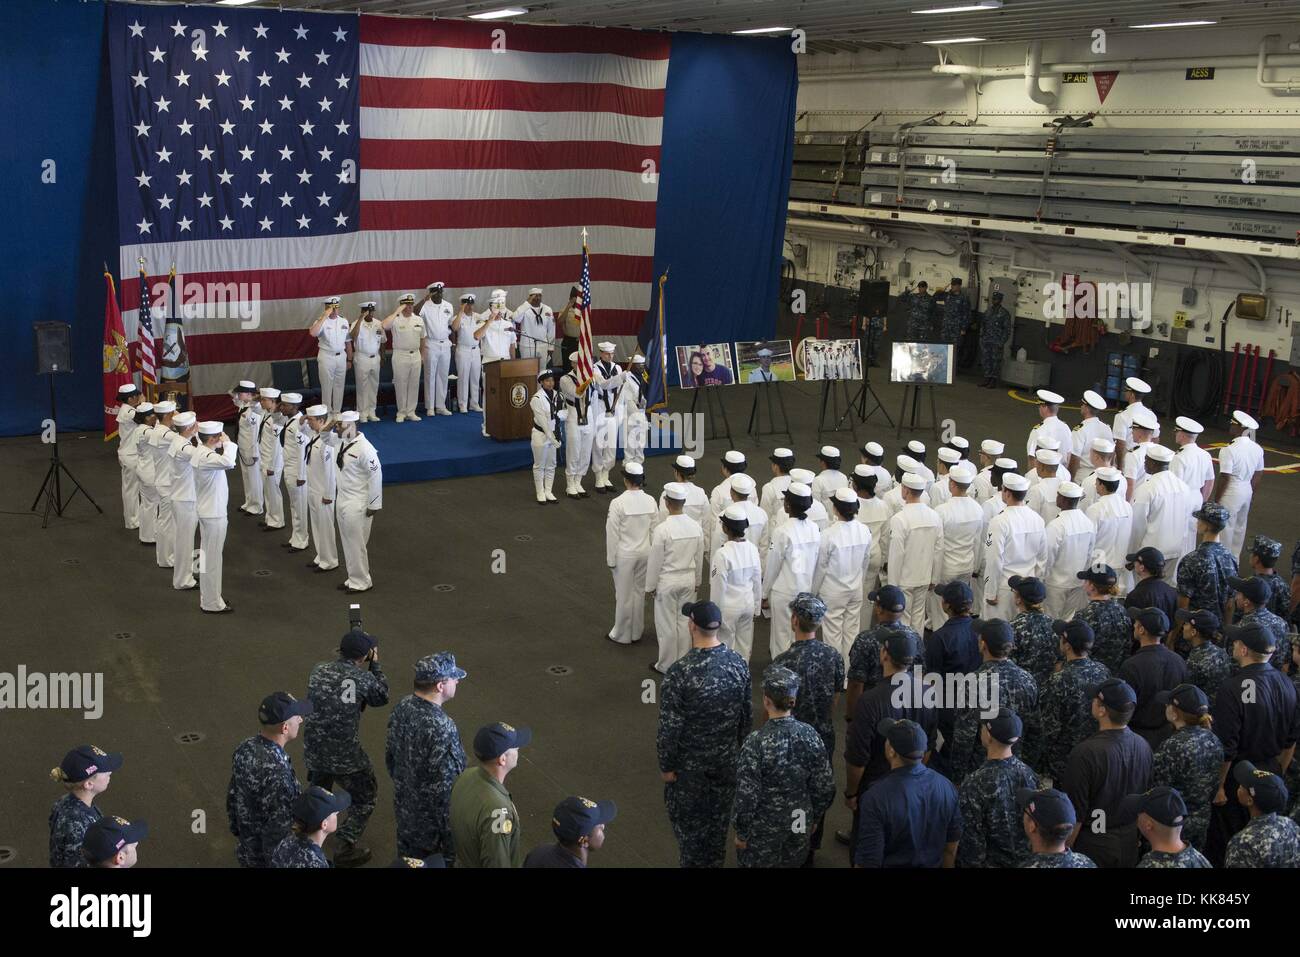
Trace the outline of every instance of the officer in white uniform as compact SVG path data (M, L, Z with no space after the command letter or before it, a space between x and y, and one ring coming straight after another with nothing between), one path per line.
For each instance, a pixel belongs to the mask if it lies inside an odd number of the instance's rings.
M154 404L154 412L158 419L147 435L148 446L141 445L140 450L148 453L152 460L151 483L154 498L157 502L157 518L154 550L158 567L170 569L174 568L173 551L175 542L173 516L171 504L172 464L169 455L173 417L176 413L176 403L169 400Z
M542 367L548 367L551 362L551 352L556 330L553 309L542 302L543 290L537 286L529 290L526 302L515 311L514 317L518 324L520 357L527 358L538 357Z
M881 576L887 583L897 586L904 592L906 607L903 620L920 635L924 632L927 612L927 599L932 581L934 558L939 550L943 531L939 515L924 502L926 481L923 475L908 471L903 475L900 483L903 505L891 518L889 523L887 559Z
M980 453L980 468L977 474L973 489L974 498L982 503L995 493L991 483L991 473L995 461L1002 456L1005 449L1004 443L993 439L986 439L981 442Z
M569 355L570 369L560 378L559 389L570 414L566 417L564 430L566 454L565 458L566 494L571 499L587 498L589 494L582 486L582 481L591 465L593 439L595 426L591 406L592 395L590 388L582 390L576 366L579 354L575 352Z
M772 477L762 488L759 504L770 520L779 513L784 514L784 494L791 482L789 471L795 466L795 457L792 450L783 447L775 449L769 457Z
M598 348L600 357L593 368L593 380L588 390L592 392L591 406L595 414L595 428L593 442L592 467L596 477L595 488L598 493L605 494L614 490L608 478L616 458L618 437L617 406L617 395L622 383L623 375L622 369L613 361L615 346L612 342L600 342Z
M310 435L300 408L302 401L301 393L288 392L280 395L280 409L284 423L279 436L283 462L283 479L289 507L290 540L282 545L295 553L306 549L309 543L308 531L309 525L307 478L304 451Z
M445 285L441 282L434 282L427 287L427 294L419 309L419 313L425 328L425 336L422 342L424 369L424 402L426 415L450 415L447 405L448 388L451 357L451 338L454 309L451 303L443 299Z
M1124 478L1118 469L1111 467L1103 467L1096 470L1094 478L1097 484L1097 499L1087 510L1087 516L1096 528L1095 552L1101 553L1103 562L1116 570L1117 580L1121 593L1126 593L1131 588L1131 575L1124 569L1132 528L1133 511L1123 492Z
M200 534L198 577L201 611L211 614L231 613L234 609L222 599L223 554L228 522L228 491L227 472L235 467L238 452L236 443L223 433L222 423L215 421L205 421L198 424L199 445L190 450L190 461L196 490L196 511Z
M483 316L474 333L480 344L482 368L494 362L510 359L515 356L517 336L510 311L506 306L506 291L498 289L493 292L489 307L489 312ZM483 402L481 431L484 437L489 437L487 426L486 400Z
M1080 507L1085 513L1096 501L1098 497L1095 474L1098 469L1105 467L1114 467L1116 445L1113 439L1098 437L1093 439L1087 465L1080 471L1077 483L1085 490Z
M619 644L630 644L641 639L644 628L647 565L651 546L652 527L656 511L654 499L644 491L644 469L640 463L629 463L622 469L625 491L611 500L606 519L606 563L612 574L615 593L615 622L606 637Z
M1212 500L1224 506L1229 511L1229 521L1220 540L1234 557L1239 560L1244 543L1250 506L1264 468L1264 450L1253 440L1260 423L1247 413L1239 410L1233 412L1230 430L1233 440L1219 452L1219 474L1212 493Z
M1146 479L1145 462L1146 453L1153 443L1153 437L1158 431L1158 422L1154 414L1144 408L1134 411L1129 424L1129 435L1127 451L1123 454L1121 470L1127 482L1127 498L1131 502L1136 491Z
M124 449L120 450L120 458L131 463L135 470L136 484L139 494L139 504L137 509L138 529L138 538L141 544L152 546L156 541L157 503L151 488L153 460L148 448L147 440L151 432L151 426L156 420L152 402L142 401L134 407L135 427L124 441Z
M197 587L193 561L197 523L196 488L190 453L196 448L198 424L196 414L188 411L175 414L172 421L173 433L165 450L172 469L172 480L170 494L173 519L173 588L177 590L189 590Z
M1151 387L1140 378L1130 377L1125 380L1124 398L1128 406L1114 417L1112 428L1113 435L1117 448L1118 462L1122 469L1124 458L1132 444L1131 429L1134 414L1140 411L1151 412L1143 403L1142 398L1151 394ZM1156 421L1153 438L1159 439L1159 425Z
M414 294L407 293L400 296L398 309L383 320L383 327L392 337L392 361L397 411L396 422L420 421L421 417L416 414L422 369L422 345L425 334L424 320L414 312Z
M887 553L889 520L892 516L889 508L875 491L878 486L879 475L870 465L863 463L855 467L851 482L859 501L857 520L866 526L871 538L871 549L863 585L864 599L864 608L871 608L870 602L865 602L865 595L876 589L884 557Z
M532 470L536 500L540 504L559 503L552 491L559 440L556 434L558 424L567 414L561 407L561 399L555 388L554 370L544 369L537 376L538 388L530 400L530 409L533 420L531 436L533 463Z
M875 496L882 497L894 484L894 478L883 464L885 452L882 446L877 442L869 441L860 449L862 463L870 468L873 473L877 475L877 483L875 487Z
M937 465L935 481L928 492L930 506L936 509L951 497L948 477L952 467L958 464L961 460L960 453L955 449L944 446L937 450ZM939 581L946 583L949 579L940 579Z
M310 325L309 334L318 339L318 373L322 394L322 401L335 415L342 409L347 368L351 361L352 345L349 335L349 322L339 313L340 297L332 296L323 301L324 308L320 316Z
M830 517L825 507L814 496L807 513L808 518L821 532L825 532L830 523ZM807 485L811 491L814 475L810 470L797 468L791 470L792 484L797 483ZM784 519L778 519L779 523Z
M1056 517L1058 513L1056 502L1057 492L1065 477L1061 469L1061 453L1040 446L1036 451L1037 470L1036 479L1032 484L1026 498L1026 503L1029 508L1039 514L1045 524L1050 524Z
M697 470L696 461L690 456L683 454L675 458L673 468L676 482L684 486L686 490L685 514L696 520L703 528L709 521L710 506L708 496L703 489L693 483L693 479ZM655 526L665 520L668 513L661 493L658 510L654 522Z
M263 482L263 499L265 507L265 521L258 524L267 532L285 528L284 505L280 484L283 471L283 450L280 438L284 420L278 409L280 390L270 387L263 387L259 392L262 414L257 433L260 469Z
M724 543L712 553L710 561L710 600L719 607L723 620L718 639L748 661L752 652L754 619L758 613L762 599L762 563L758 550L749 537L747 513L742 503L736 503L724 510L719 523L725 538Z
M1083 488L1074 482L1064 482L1057 489L1058 514L1045 528L1046 543L1043 578L1046 593L1044 608L1048 615L1056 619L1068 620L1085 605L1088 600L1077 574L1091 564L1096 538L1096 527L1080 506L1083 496Z
M379 421L377 414L377 398L382 360L382 353L387 336L382 322L376 317L377 301L367 301L360 304L360 317L351 325L350 334L353 344L353 361L357 408L360 422Z
M985 617L1001 617L1009 620L1016 616L1009 580L1013 576L1041 578L1046 544L1045 527L1042 517L1023 504L1029 488L1025 476L1009 471L1002 477L1002 500L1006 507L990 520L985 539L984 580Z
M644 588L653 599L655 627L659 651L657 661L650 666L661 674L690 650L690 635L681 610L684 604L694 602L701 582L704 553L704 535L699 523L682 512L687 491L677 483L667 483L663 494L669 517L653 529L646 568Z
M373 587L368 558L368 545L373 517L382 507L382 467L373 445L357 430L358 414L354 411L345 411L338 416L338 451L335 458L337 470L337 516L340 538L348 573L346 581L338 586L340 590L351 593L366 591Z
M863 586L873 544L868 526L858 521L859 502L857 494L852 488L841 487L832 492L831 509L834 519L821 537L811 590L826 604L827 610L822 622L822 637L826 644L838 651L847 665L849 648L861 629L861 614L863 603Z
M962 462L953 466L944 480L931 490L932 496L940 484L946 485L948 498L934 509L940 521L941 533L934 554L931 588L960 580L974 589L973 578L980 564L985 540L985 522L983 508L968 495L975 478L974 465L968 462ZM929 629L936 630L946 622L941 595L930 589L927 598L927 610Z
M262 409L257 397L257 386L249 380L241 380L231 394L233 403L239 411L238 420L237 443L238 462L244 489L244 501L239 510L250 515L261 515L263 511L263 485L261 475L258 444L258 430L262 416Z
M809 485L793 480L785 494L786 520L778 525L772 535L763 576L763 608L770 612L770 656L773 660L793 643L793 632L787 612L789 603L798 593L810 591L815 571L821 536L819 528L808 517L808 511L814 500Z
M1169 470L1199 495L1202 502L1207 501L1213 490L1215 475L1212 455L1197 444L1199 437L1203 431L1203 426L1198 421L1180 415L1176 420L1175 442L1179 446Z
M452 323L456 338L456 365L458 410L462 413L481 412L481 367L482 357L479 339L475 334L480 318L472 309L476 300L475 294L462 294L460 309L453 319Z
M144 399L140 391L133 383L120 385L117 392L119 404L115 414L118 430L118 456L121 478L124 524L126 529L135 530L139 528L140 489L135 460L136 450L135 445L127 440L136 427L135 420L136 409Z
M624 447L624 461L644 462L648 432L647 399L643 377L644 357L636 353L629 362L629 367L624 374L617 394L616 415L621 427Z
M1033 457L1038 444L1037 439L1039 435L1048 435L1058 442L1057 450L1071 449L1073 441L1071 430L1058 416L1060 405L1065 401L1063 396L1045 389L1039 389L1036 393L1039 400L1038 411L1041 419L1040 423L1031 430L1027 444L1027 456Z
M1079 484L1085 470L1089 468L1089 456L1093 441L1098 438L1113 441L1113 434L1110 426L1101 419L1100 414L1107 410L1106 399L1095 391L1089 390L1083 393L1083 401L1081 405L1081 423L1072 430L1072 440L1070 446L1062 446L1061 451L1063 455L1068 455L1068 465L1073 481Z
M315 555L308 567L317 572L330 571L338 567L338 553L335 522L335 509L337 490L337 434L334 430L328 408L320 403L306 409L307 425L309 435L304 451L307 480L308 512L311 531L310 536L315 548Z
M841 454L837 447L826 445L819 449L817 457L823 468L816 476L811 484L815 500L830 514L832 497L834 492L849 485L848 477L840 470Z
M1135 553L1144 547L1154 547L1164 555L1172 577L1182 556L1195 547L1191 513L1199 509L1202 503L1199 494L1193 491L1169 469L1174 457L1173 450L1161 445L1153 444L1146 449L1145 462L1148 478L1134 496L1132 504L1132 522L1128 552Z

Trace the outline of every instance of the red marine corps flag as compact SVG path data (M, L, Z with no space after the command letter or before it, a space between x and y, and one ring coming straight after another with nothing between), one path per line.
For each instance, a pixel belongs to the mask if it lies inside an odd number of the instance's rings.
M122 318L119 308L113 278L106 268L104 274L107 287L105 314L103 357L104 438L106 442L117 435L118 428L116 416L120 402L118 398L118 388L133 381L129 370L128 351Z

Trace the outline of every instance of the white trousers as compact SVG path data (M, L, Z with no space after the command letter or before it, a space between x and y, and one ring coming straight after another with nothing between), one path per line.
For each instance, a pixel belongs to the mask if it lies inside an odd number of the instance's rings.
M375 414L376 410L381 364L381 358L378 354L371 356L359 352L354 354L354 371L356 386L357 410L363 421L367 417Z
M863 605L862 591L843 594L823 591L820 596L827 605L827 612L822 621L822 638L825 643L839 652L845 663L846 670L848 663L848 653L853 641L861 629L860 622Z
M280 482L283 470L278 470L269 475L262 469L263 491L266 523L269 528L279 529L284 527L284 505Z
M170 498L170 486L165 487L155 487L154 493L158 503L157 513L158 517L155 529L155 546L156 562L159 567L173 568L174 531L172 505Z
M1045 584L1045 593L1044 609L1047 614L1055 619L1069 620L1087 604L1087 598L1082 586L1063 587Z
M260 459L255 457L250 463L246 463L242 450L238 456L239 466L244 489L245 499L242 509L252 514L261 514L263 510L263 494L262 471L260 467Z
M566 464L565 469L566 475L580 479L585 476L591 464L594 433L594 427L590 422L585 426L580 426L576 420L576 414L570 409L570 419L565 423Z
M624 440L625 444L624 455L624 463L631 462L644 463L646 446L649 426L646 414L639 410L628 414L626 419Z
M318 376L322 390L321 403L326 405L335 416L342 411L347 367L347 353L336 354L320 352L318 356Z
M927 610L928 606L929 586L925 585L910 587L900 587L904 594L905 604L902 620L920 636L924 633ZM1000 609L995 617L1005 617Z
M1233 557L1239 561L1244 544L1247 528L1248 516L1253 496L1248 496L1242 499L1228 493L1223 496L1222 503L1229 513L1229 521L1221 537L1221 541Z
M553 344L549 342L543 342L521 335L519 342L519 352L521 358L529 358L536 357L541 358L540 369L548 368Z
M457 385L457 398L460 413L477 411L481 404L480 384L482 368L481 354L479 350L462 349L458 347L456 353Z
M289 543L292 548L305 548L309 543L308 531L309 515L307 500L307 487L305 483L301 484L290 478L286 478L285 483L290 513L291 537Z
M119 460L121 472L122 498L125 528L129 530L139 529L140 490L139 477L133 464L129 465L123 463Z
M224 542L227 534L228 518L199 518L200 538L200 557L198 573L201 608L210 611L219 611L226 607L221 595L222 585L222 571Z
M416 412L422 365L419 351L393 350L392 361L397 411L403 415L412 415Z
M748 661L752 655L754 618L756 609L752 604L736 608L720 607L722 624L719 630L719 641Z
M157 534L158 504L157 492L153 487L139 482L140 502L138 510L138 520L139 542L147 544L155 544Z
M609 633L610 639L627 645L640 639L644 630L645 606L645 586L648 555L619 555L612 573L615 592L615 622Z
M437 410L446 411L451 354L451 344L449 340L426 340L426 349L424 357L424 402L426 414L434 414Z
M531 445L534 471L547 471L553 475L556 467L556 447L547 441L543 433L534 428L531 434Z
M770 658L774 659L793 644L794 636L791 624L791 614L788 605L796 597L796 593L773 590L768 597L770 618L769 639Z
M194 549L197 520L196 501L172 501L173 525L173 588L180 590L190 587L194 582Z
M656 635L659 650L656 668L664 674L671 665L686 654L690 649L689 619L680 612L683 604L696 599L696 587L693 581L667 582L661 580L654 596L654 615Z
M338 553L335 532L335 506L333 502L327 505L322 503L318 497L313 498L309 496L309 514L311 529L311 538L315 545L316 554L313 562L323 569L332 569L338 566Z
M364 590L373 587L368 560L368 543L373 522L372 517L367 517L364 506L352 506L339 509L338 516L339 533L348 574L345 584L351 588Z
M611 415L596 420L593 437L592 460L592 469L597 472L607 472L613 468L616 459L618 438L618 423L615 416ZM596 396L595 401L600 401Z

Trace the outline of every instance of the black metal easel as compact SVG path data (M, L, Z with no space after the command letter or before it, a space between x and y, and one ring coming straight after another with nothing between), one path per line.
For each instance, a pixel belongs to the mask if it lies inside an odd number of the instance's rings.
M878 411L883 415L890 427L895 427L895 422L889 415L878 395L870 384L868 366L864 364L862 384L850 404L850 410L845 412L845 418L849 415L851 411L856 411L859 421L865 423ZM867 404L868 396L874 404L869 411Z
M705 394L705 414L713 434L701 436L702 441L719 438L714 415L714 404L716 403L718 411L723 423L728 447L732 445L732 437L724 403L719 395L713 394L717 387L709 386L695 388L689 414L695 414L701 392Z
M932 432L935 440L939 440L939 424L935 404L934 392L935 386L929 383L907 383L905 387L899 421L896 430L897 439L905 428L909 431L920 431L924 430ZM922 388L928 393L930 412L930 426L920 425L920 398ZM903 423L906 417L908 419L907 424ZM910 419L909 416L909 399L910 401Z
M103 511L80 484L60 458L57 434L57 420L56 403L53 374L48 373L50 399L50 421L53 426L50 463L43 482L30 510L35 511L42 497L46 497L42 528L47 527L51 511L60 517L78 491L94 506L97 512L103 515ZM67 499L63 499L61 478L64 474L74 487Z
M855 442L857 441L856 427L852 419L853 400L849 397L847 379L828 379L822 381L822 389L817 433L819 442L824 433L841 431L846 419ZM840 401L842 397L844 405L844 414L840 413ZM829 428L827 424L827 414L828 404L830 408Z
M759 436L785 434L793 446L793 437L789 427L789 421L780 387L781 383L777 381L754 383L756 389L746 432L758 442ZM777 429L774 412L773 393L777 396L775 405L779 407L783 428ZM766 407L766 412L769 428L764 429L762 423L764 403Z

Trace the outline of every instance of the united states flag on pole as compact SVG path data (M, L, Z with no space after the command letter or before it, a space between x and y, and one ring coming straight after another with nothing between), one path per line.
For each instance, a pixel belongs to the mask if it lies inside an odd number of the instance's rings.
M155 333L152 321L153 311L149 296L149 286L145 265L142 261L139 266L140 276L138 285L140 294L140 307L137 312L138 364L143 384L153 384L157 382L155 343Z
M579 304L581 308L579 326L577 371L579 382L584 385L593 378L595 358L591 334L591 290L589 256L589 251L584 239L582 250L582 267L581 271Z
M591 320L602 334L635 334L650 303L664 97L671 40L667 35L634 31L337 15L255 9L111 4L108 13L120 232L119 272L130 276L138 258L178 264L177 290L191 365L191 391L201 416L229 412L225 394L240 377L270 383L272 362L316 355L307 329L326 295L342 295L344 316L355 319L357 303L372 298L391 309L399 295L442 280L451 299L504 287L514 307L534 284L558 308L584 263L573 252L573 237L587 225L598 283ZM123 283L124 302L147 302L151 290L129 288L142 278ZM142 311L123 314L129 339L135 335Z

